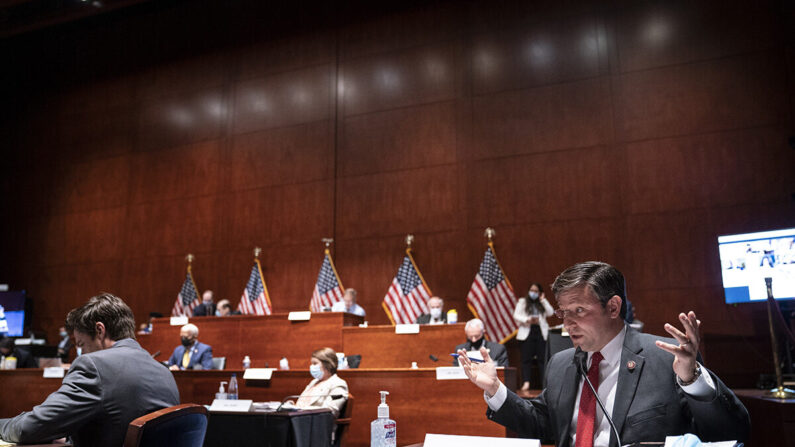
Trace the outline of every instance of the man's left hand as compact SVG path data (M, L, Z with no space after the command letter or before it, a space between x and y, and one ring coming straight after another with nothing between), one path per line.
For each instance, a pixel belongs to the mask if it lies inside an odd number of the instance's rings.
M684 333L670 324L665 323L665 330L675 338L679 342L678 346L660 341L656 341L656 346L674 355L673 370L682 382L691 382L694 376L700 342L700 337L699 330L701 322L696 317L695 312L691 311L687 314L679 313L679 319L684 328Z

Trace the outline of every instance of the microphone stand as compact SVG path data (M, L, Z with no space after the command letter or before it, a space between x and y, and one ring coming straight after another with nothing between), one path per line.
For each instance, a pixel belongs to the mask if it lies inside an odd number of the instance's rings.
M622 447L620 436L615 425L614 424L611 417L606 410L598 394L588 377L585 366L587 362L587 353L583 351L578 347L575 356L575 361L578 371L582 375L595 397L598 404L606 418L616 437L618 446Z

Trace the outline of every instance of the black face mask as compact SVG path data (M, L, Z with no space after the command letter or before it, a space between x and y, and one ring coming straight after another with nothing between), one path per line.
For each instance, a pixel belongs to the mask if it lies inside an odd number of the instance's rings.
M470 342L471 344L472 349L474 350L481 349L479 348L483 345L484 339L482 336L480 339L479 339L475 342Z
M183 346L188 347L192 345L193 344L193 340L185 337L181 337L181 342Z

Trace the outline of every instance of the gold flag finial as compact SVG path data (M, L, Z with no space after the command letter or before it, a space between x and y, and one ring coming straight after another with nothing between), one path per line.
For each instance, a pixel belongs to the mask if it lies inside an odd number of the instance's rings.
M258 257L262 251L263 250L259 247L255 247L253 251L255 259L256 258L258 258Z
M408 234L405 239L405 240L407 247L407 248L411 248L414 238L414 235L412 234Z
M333 243L334 239L332 238L322 238L321 240L325 245L326 248L330 248L328 247Z
M192 254L187 254L186 258L185 258L188 263L191 264L195 258L196 257Z
M496 233L494 229L490 227L487 227L484 234L488 239L489 242L491 242L495 234Z

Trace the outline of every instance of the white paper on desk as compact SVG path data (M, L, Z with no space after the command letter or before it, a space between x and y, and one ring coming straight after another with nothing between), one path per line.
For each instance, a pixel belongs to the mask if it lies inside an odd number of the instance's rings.
M272 374L277 368L249 368L244 371L243 379L250 380L269 380L272 378Z
M540 447L540 441L536 439L504 438L490 437L468 436L433 434L426 434L424 442L424 447L480 447L487 445L490 447Z
M209 411L241 412L249 412L253 404L253 400L238 400L218 399L214 399L210 407Z
M418 334L420 331L420 324L397 324L395 327L395 334Z
M697 445L708 447L733 447L738 443L735 441L720 441L718 442L701 442ZM666 436L665 443L664 447L672 447L678 444L676 442L683 438L683 436ZM686 445L691 445L690 443Z
M291 321L309 321L311 318L311 311L293 311L288 314L288 320Z
M173 326L182 326L188 324L188 320L189 321L187 316L173 316L171 317L170 318L170 325Z
M462 367L458 366L453 367L436 367L436 380L455 380L468 379Z
M57 366L55 367L47 367L43 369L43 378L63 378L65 374L64 373L64 368L61 366Z

